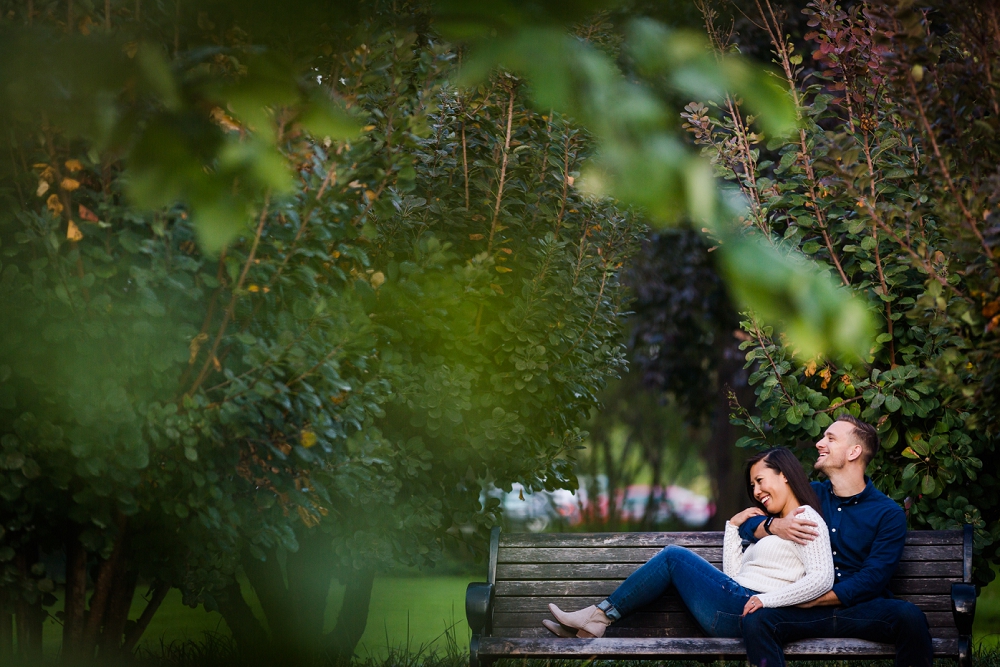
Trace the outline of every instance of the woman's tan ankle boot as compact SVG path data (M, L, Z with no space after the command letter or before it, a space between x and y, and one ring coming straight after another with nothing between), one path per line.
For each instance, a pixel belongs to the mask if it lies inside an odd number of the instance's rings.
M561 625L578 630L576 636L582 638L601 638L611 621L595 604L581 610L569 613L563 611L554 604L550 603L549 608L551 613Z
M567 628L553 621L546 619L542 620L542 625L553 634L561 638L571 638L576 637L576 629Z

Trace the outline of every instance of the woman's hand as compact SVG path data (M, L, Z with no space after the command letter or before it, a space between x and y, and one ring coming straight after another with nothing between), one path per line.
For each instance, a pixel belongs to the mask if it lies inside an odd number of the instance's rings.
M763 606L760 600L757 596L752 596L747 602L744 608L742 616L745 616L763 608Z
M741 526L749 518L756 516L761 516L765 514L760 508L754 507L746 509L735 515L728 522L737 527Z

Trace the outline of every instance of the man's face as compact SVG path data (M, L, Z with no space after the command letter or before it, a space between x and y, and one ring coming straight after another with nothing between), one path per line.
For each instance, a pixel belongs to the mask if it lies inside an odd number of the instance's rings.
M842 469L849 463L849 455L854 454L854 449L859 446L854 433L855 428L853 424L845 421L836 421L827 428L822 439L815 444L819 455L814 465L815 469L828 474L830 471Z

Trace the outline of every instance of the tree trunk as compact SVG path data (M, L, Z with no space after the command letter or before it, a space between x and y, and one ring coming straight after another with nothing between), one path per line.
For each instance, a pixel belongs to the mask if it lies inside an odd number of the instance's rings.
M40 601L31 604L21 595L17 595L13 605L16 621L18 651L22 657L33 663L40 663L42 659L42 624L45 616ZM36 545L30 545L19 550L15 556L15 563L21 583L30 579L30 570L38 560L38 549Z
M264 628L254 615L252 610L245 600L238 582L234 580L217 599L219 609L233 636L243 653L250 654L260 654L261 649L267 645L267 634Z
M13 608L10 601L10 595L6 590L0 589L0 664L8 664L13 655Z
M289 599L288 589L285 583L285 577L278 559L276 550L271 549L266 552L266 560L262 561L245 553L242 562L245 573L258 598L265 616L273 643L281 643L296 634L296 601Z
M332 656L345 661L349 660L353 655L366 627L369 611L375 572L373 568L358 570L345 568L339 578L346 586L343 601L334 630L327 635L327 652Z
M287 554L286 569L288 584L288 603L295 608L297 617L295 624L295 640L299 645L314 651L322 650L325 611L331 582L334 575L334 560L329 536L315 530L309 530L299 536L299 551Z
M92 656L97 642L98 636L104 623L109 599L114 582L124 576L122 568L124 558L123 553L127 543L126 524L125 516L119 515L117 522L118 534L115 540L112 552L107 560L102 561L98 569L98 573L94 586L94 592L91 598L89 611L86 618L81 640L81 655Z
M126 626L137 583L137 572L128 570L126 565L121 573L115 580L110 593L106 615L102 632L98 641L98 649L100 657L104 658L120 655Z
M737 448L734 443L745 434L745 430L730 423L729 416L731 411L729 393L733 392L741 406L752 410L755 400L753 389L746 381L747 374L742 368L742 360L738 353L726 350L719 368L719 377L728 380L729 386L721 384L712 419L711 435L706 447L706 460L709 470L715 506L715 511L706 528L713 530L723 530L727 520L750 504L743 473L743 462L751 452Z
M86 601L87 553L75 532L66 544L66 583L65 590L62 652L64 656L81 656Z

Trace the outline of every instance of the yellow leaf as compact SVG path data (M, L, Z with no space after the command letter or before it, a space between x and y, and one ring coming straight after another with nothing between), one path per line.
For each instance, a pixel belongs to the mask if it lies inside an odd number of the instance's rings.
M365 132L373 130L377 126L373 125L367 125L362 128Z
M503 273L507 273L512 271L513 270L509 268L504 266L496 266L495 268L497 272Z
M366 196L369 201L373 201L377 198L377 194L374 191L370 190L366 190L365 193Z
M371 277L371 283L373 287L378 288L385 282L385 277L384 273L380 272L375 272Z
M805 370L804 368L804 373L806 377L810 377L816 373L817 368L817 364L815 360L810 360L806 365Z
M44 195L49 189L49 184L45 179L40 179L36 192L36 195L40 197Z
M57 216L61 214L64 209L63 205L60 200L58 194L51 194L47 200L46 205L50 212Z
M46 164L42 163L37 165L36 163L35 168L41 168L42 170L39 176L41 180L42 179L50 183L54 180L54 171L52 167Z
M80 183L75 179L66 177L62 181L59 186L64 190L72 192L80 187Z
M820 384L822 389L827 389L832 376L832 371L828 367L823 369L820 373L820 377L822 377L824 381Z
M297 506L296 510L300 518L307 528L311 528L318 525L319 521L309 512L301 506Z
M475 234L471 234L469 235L469 239L473 241L483 240L485 238L483 234L477 234L479 233Z
M190 356L189 359L189 365L194 363L202 344L207 341L208 337L207 333L202 332L193 338L189 345Z
M501 286L497 284L491 283L490 288L495 292L500 295L501 295L505 294Z
M68 240L75 242L82 240L83 234L73 220L69 220L67 230L66 236Z
M308 429L303 429L300 434L300 441L303 447L310 448L317 443L317 436L313 431Z
M259 286L255 284L251 284L247 288L249 292L256 293L260 291L260 287Z
M70 159L65 162L65 166L68 171L73 172L79 171L83 169L83 165L79 160L75 159Z
M241 128L240 124L225 112L222 108L217 106L218 107L213 108L210 114L211 119L223 129L230 132L235 131L239 131Z

